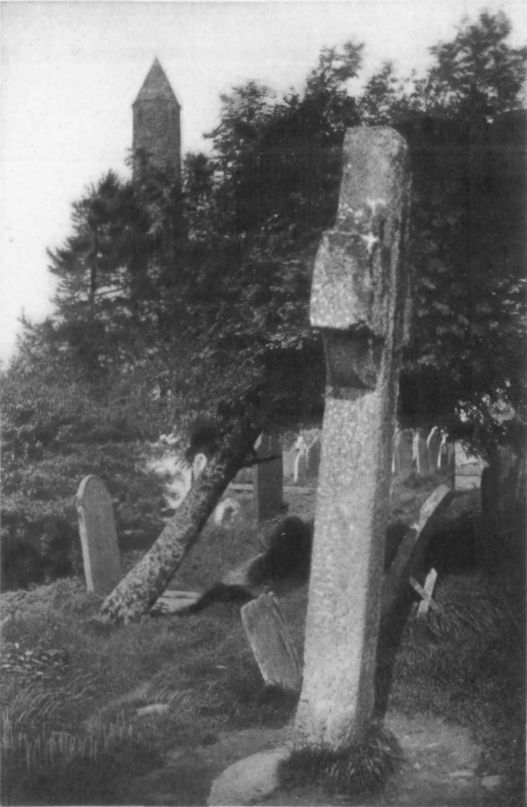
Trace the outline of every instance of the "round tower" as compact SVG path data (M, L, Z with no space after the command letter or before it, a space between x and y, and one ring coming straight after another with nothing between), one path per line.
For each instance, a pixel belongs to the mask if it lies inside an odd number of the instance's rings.
M141 149L162 167L171 164L179 180L181 168L180 105L159 61L156 57L133 104L133 136L134 172L136 168L135 154Z

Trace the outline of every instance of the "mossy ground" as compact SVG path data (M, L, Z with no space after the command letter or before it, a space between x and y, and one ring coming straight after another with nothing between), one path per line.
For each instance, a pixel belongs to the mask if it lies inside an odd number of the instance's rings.
M123 804L119 781L157 769L170 749L212 746L220 733L245 729L283 727L294 714L295 700L265 689L241 628L238 609L217 605L198 617L144 620L99 635L90 627L90 620L97 612L101 601L86 592L81 578L70 578L27 591L8 592L1 597L0 616L13 615L3 629L1 694L3 763L2 804ZM441 578L436 596L444 607L443 618L410 619L397 657L389 707L407 715L428 714L471 728L483 750L481 771L501 776L502 787L488 796L488 806L517 807L523 799L523 642L521 609L506 582L472 573ZM241 519L233 530L209 527L183 566L175 585L200 588L210 584L225 569L260 550L261 539L246 501ZM300 589L283 601L283 610L293 635L301 649L306 593ZM391 504L411 520L430 489L424 484L403 500L398 496ZM184 776L174 784L174 804L199 803L196 789ZM289 512L308 517L313 516L314 497L296 493L289 498ZM150 704L165 704L170 708L162 713L138 718L137 708ZM124 567L133 565L141 553L124 556Z

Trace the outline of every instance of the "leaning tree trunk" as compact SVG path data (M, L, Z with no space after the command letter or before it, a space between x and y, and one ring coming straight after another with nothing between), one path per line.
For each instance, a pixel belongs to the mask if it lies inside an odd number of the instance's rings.
M260 413L256 408L248 407L227 439L224 446L210 462L193 486L176 514L168 522L153 546L104 601L101 610L102 615L116 621L131 621L146 613L162 593L189 550L196 540L226 487L245 462L261 430Z

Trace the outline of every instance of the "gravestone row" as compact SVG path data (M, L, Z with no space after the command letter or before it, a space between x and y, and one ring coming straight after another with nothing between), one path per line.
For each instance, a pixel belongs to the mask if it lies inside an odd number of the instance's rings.
M283 510L284 481L302 485L315 485L318 478L322 446L320 429L314 429L300 433L291 448L287 450L282 447L279 433L264 433L255 446L259 462L254 467L241 469L232 484L235 489L246 489L252 492L255 513L259 521L276 516ZM403 481L413 474L422 476L439 472L447 473L454 478L455 450L454 445L438 427L434 427L426 438L422 429L397 429L394 436L392 472ZM173 484L167 482L167 500L173 508L179 505L190 488L193 479L200 475L207 462L205 454L197 454L184 479L179 472ZM463 471L463 480L459 474L460 488L478 484L481 473L480 469L469 479ZM158 462L162 472L166 475L168 457ZM222 523L221 513L226 512L224 508L214 516L216 523ZM171 492L175 484L178 488L177 502Z
M453 475L456 467L456 476L468 475L459 470L463 465L470 464L472 476L478 481L481 475L482 463L477 458L471 457L468 463L465 457L465 451L459 446L460 460L456 460L456 446L438 426L432 428L427 437L422 428L412 429L396 429L394 437L392 472L402 479L406 479L413 473L419 476L444 472ZM295 485L317 480L319 470L321 451L321 436L319 432L309 443L301 432L291 448L282 450L282 470L284 480L291 480ZM244 468L236 478L237 483L254 481L250 470ZM277 440L275 447L275 453L280 450Z
M455 447L453 442L449 441L447 435L437 427L433 427L427 438L422 428L412 429L396 429L394 440L392 471L400 478L404 480L414 473L420 476L441 472L454 473L455 459Z
M88 591L101 595L107 594L115 587L121 576L118 544L111 497L101 479L90 474L81 481L76 497L83 561ZM404 479L414 472L422 474L433 472L434 466L442 470L453 469L454 445L448 442L436 426L425 441L422 430L396 430L393 469L398 476ZM264 434L258 444L257 455L259 459L271 458L269 462L258 463L253 469L255 514L259 521L279 515L283 508L283 483L285 462L277 435ZM455 456L455 489L465 489L480 486L484 463L458 446ZM226 524L235 517L240 508L239 501L229 498L219 503L214 514L215 524ZM302 446L296 457L308 455L308 466L318 470L321 442L318 438L310 444L311 455ZM197 455L192 474L197 477L202 472L206 462L204 455Z

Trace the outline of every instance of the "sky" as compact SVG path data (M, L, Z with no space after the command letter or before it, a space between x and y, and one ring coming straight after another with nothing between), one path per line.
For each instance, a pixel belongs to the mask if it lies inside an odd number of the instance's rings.
M182 107L182 152L209 148L202 135L217 124L220 107L219 95L250 79L257 79L280 92L300 88L323 46L339 45L350 39L365 43L364 75L391 59L403 74L425 68L429 61L428 47L438 41L452 38L464 14L474 20L482 9L505 11L513 24L512 45L527 44L527 0L377 0L250 2L175 2L124 2L120 0L60 2L1 0L0 159L0 361L12 356L22 310L31 320L40 320L52 311L53 279L47 269L46 248L60 246L71 232L71 204L109 169L127 177L125 161L131 147L132 131L131 106L156 55L160 60Z

